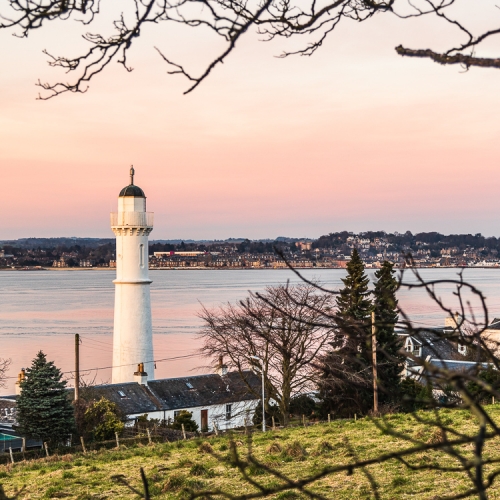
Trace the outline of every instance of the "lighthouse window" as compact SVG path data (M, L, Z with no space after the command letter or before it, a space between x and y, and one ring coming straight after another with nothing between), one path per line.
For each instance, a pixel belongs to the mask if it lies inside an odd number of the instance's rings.
M140 244L140 265L143 269L144 265L144 245L142 244Z

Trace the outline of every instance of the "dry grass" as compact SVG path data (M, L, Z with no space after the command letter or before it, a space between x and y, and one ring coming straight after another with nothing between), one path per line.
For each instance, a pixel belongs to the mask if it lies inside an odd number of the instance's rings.
M21 499L64 498L78 500L136 498L138 497L111 476L122 475L134 488L141 489L139 468L143 467L150 482L150 490L153 498L184 498L186 490L222 489L236 495L249 493L254 489L245 482L232 462L228 435L206 441L192 440L179 444L171 443L140 447L129 446L127 450L106 450L85 455L75 454L0 467L0 482L9 498L16 490L25 487ZM295 479L307 477L322 470L327 466L352 463L354 456L364 459L412 446L409 442L384 433L369 418L356 421L340 421L308 427L254 434L252 448L254 454L261 463ZM384 499L431 499L466 491L471 486L464 474L429 470L410 470L394 459L368 467L369 471L379 486L380 497ZM372 497L368 479L361 470L349 475L344 472L327 476L311 486L311 490L333 499L363 499ZM418 438L422 443L439 441L444 437L430 425L419 423L410 415L393 414L386 417L385 424L413 439ZM476 433L477 425L474 417L463 411L441 410L442 415L452 422L451 426L465 433ZM425 451L410 457L411 465L424 466L435 464L456 465L456 460L441 452ZM247 470L253 479L267 486L279 484L279 480L271 476L261 468L253 466ZM486 453L491 457L500 457L500 437L487 444ZM301 494L291 491L275 495L275 499L304 498ZM500 422L500 405L487 407L495 420ZM243 459L249 451L244 438L237 450ZM500 486L494 485L489 494L489 498L500 498ZM465 445L462 450L472 456L473 448Z

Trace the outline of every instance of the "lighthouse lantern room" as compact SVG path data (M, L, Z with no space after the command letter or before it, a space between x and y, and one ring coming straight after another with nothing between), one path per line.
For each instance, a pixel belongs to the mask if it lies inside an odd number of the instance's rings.
M116 267L115 294L112 383L133 382L135 370L139 364L143 363L143 376L150 380L154 379L154 367L150 289L151 282L148 271L148 237L153 228L153 213L146 211L146 197L142 189L134 184L134 167L130 171L130 184L121 190L118 200L118 212L111 213L111 226L116 238Z

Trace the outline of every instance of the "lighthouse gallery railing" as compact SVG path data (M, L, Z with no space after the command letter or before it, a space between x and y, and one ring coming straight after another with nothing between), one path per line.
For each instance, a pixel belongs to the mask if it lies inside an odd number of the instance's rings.
M114 212L110 214L111 224L112 227L128 226L135 227L153 227L154 216L154 212Z

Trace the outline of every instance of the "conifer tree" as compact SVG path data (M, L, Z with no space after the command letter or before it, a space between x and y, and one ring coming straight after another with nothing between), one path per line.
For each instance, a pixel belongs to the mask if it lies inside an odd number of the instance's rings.
M369 297L370 293L368 288L369 280L365 273L364 265L357 250L353 249L350 261L347 265L347 275L342 281L345 287L340 290L337 300L337 309L336 319L337 327L332 345L333 349L321 360L320 371L320 394L324 400L323 412L335 413L345 416L355 413L366 413L371 407L373 398L371 377L370 338L370 317L373 306Z
M66 441L75 428L74 413L66 388L66 381L62 380L62 373L52 362L48 362L44 353L40 350L32 363L31 367L26 370L26 375L20 386L22 392L17 399L17 415L18 425L16 429L20 434L28 438L40 439L56 446Z
M374 301L375 322L377 326L377 366L379 385L379 403L395 402L398 397L400 385L400 375L403 368L404 356L400 351L401 344L395 331L395 325L398 319L396 292L398 284L394 275L393 264L385 260L381 268L375 273L376 281L373 293Z
M347 270L347 276L342 280L344 287L337 298L338 315L346 319L368 324L372 308L372 304L369 298L370 293L368 289L369 279L366 275L364 265L357 250L353 248L351 259L346 266Z

